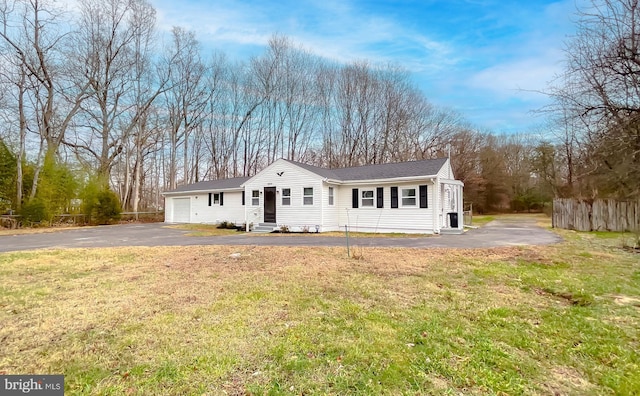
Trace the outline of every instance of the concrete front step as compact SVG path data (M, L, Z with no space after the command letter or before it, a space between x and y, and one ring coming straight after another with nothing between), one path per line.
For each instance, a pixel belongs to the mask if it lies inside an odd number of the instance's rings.
M279 229L278 228L277 224L273 223L260 223L255 227L253 228L252 232L255 233L269 233L277 229Z
M461 229L453 228L441 228L440 230L440 234L443 235L457 235L462 234L465 232Z

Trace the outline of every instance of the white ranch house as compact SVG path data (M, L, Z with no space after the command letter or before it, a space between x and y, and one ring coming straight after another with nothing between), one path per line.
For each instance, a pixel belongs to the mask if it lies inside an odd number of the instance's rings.
M350 231L416 233L463 232L463 183L455 179L448 158L334 169L322 168L280 158L252 177L215 180L186 185L165 193L165 223L201 223L216 224L224 221L253 226L254 230L273 231L285 226L292 232L301 231L320 232L344 230L347 225Z

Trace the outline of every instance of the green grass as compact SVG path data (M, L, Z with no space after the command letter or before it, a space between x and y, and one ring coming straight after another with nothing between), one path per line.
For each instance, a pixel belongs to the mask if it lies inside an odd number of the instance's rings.
M360 260L348 259L341 248L202 247L98 249L0 254L0 269L3 281L0 290L0 373L65 373L66 394L164 394L168 395L237 394L272 395L354 394L411 395L446 394L568 394L585 395L640 394L640 256L625 251L599 235L559 231L568 241L554 246L458 250L362 249Z
M546 228L551 228L551 218L543 213L500 213L502 214L482 215L473 215L472 221L472 225L481 227L492 221L496 220L509 223L527 221L536 223L539 226Z
M470 225L480 227L485 225L490 222L495 220L497 216L491 215L473 215L472 220L472 224Z
M620 232L600 231L592 231L585 234L596 238L603 239L618 239L628 237L634 235L631 233Z

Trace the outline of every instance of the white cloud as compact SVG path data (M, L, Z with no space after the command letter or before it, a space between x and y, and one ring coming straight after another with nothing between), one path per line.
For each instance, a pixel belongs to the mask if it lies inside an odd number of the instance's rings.
M442 66L450 57L447 45L405 28L398 22L384 16L368 14L362 10L352 8L347 1L326 1L308 2L297 6L287 3L293 7L283 14L271 4L232 2L220 1L213 7L199 3L180 3L163 0L152 0L158 11L159 28L168 32L175 24L194 31L205 48L214 48L233 53L237 50L236 46L252 45L257 47L266 45L270 36L276 33L285 35L317 55L341 62L366 59L374 63L399 62L415 72ZM417 56L408 54L409 50L417 52Z
M498 97L505 99L516 97L522 99L539 99L540 94L539 91L543 91L547 88L548 84L561 70L559 60L554 57L535 57L537 58L520 59L495 65L480 71L471 76L468 81L469 85L474 88L491 92Z
M308 0L299 3L285 0L281 2L218 0L214 2L151 0L158 11L158 23L161 30L169 31L175 24L194 31L206 50L222 50L233 58L259 54L274 33L283 34L315 54L343 63L365 59L373 63L396 63L410 70L432 100L461 110L474 121L492 127L507 127L526 122L528 111L542 106L547 98L534 92L544 90L553 77L561 71L562 43L571 29L570 21L576 3L572 0L562 0L543 6L520 7L510 4L506 13L493 2L482 7L488 12L465 20L479 21L475 26L460 26L460 30L431 34L439 28L435 22L431 30L408 24L394 16L358 8L349 0ZM483 23L491 24L488 30L483 30Z

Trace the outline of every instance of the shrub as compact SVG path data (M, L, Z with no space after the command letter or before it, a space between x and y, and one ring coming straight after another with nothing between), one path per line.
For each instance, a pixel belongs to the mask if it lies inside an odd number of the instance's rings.
M94 211L90 214L95 217L95 219L98 224L109 224L114 221L118 221L121 216L121 205L118 196L112 191L110 189L101 191L97 195L97 203L94 207Z
M16 193L16 158L1 138L0 139L0 203L2 203L1 211L6 207L16 207L15 203Z
M228 221L223 221L219 223L217 227L219 229L237 229L237 227L234 222Z
M119 220L121 215L121 207L118 196L114 192L107 188L100 188L95 185L89 184L84 190L82 199L83 199L82 211L86 214L89 222L95 224L110 224L111 222Z
M42 199L36 198L24 204L21 209L20 214L24 223L28 225L45 221L51 221L51 215L48 207Z
M53 216L63 213L68 213L70 206L71 199L76 198L79 185L76 175L68 164L57 162L55 158L52 154L47 153L39 178L36 197L41 198Z

